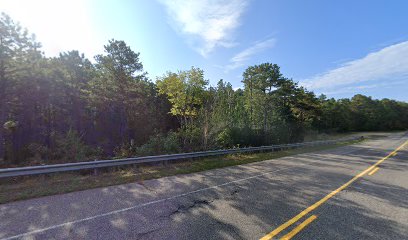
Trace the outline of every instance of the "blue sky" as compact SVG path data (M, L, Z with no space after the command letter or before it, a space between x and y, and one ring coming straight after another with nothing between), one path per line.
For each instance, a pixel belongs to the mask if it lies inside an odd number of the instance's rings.
M43 43L43 50L47 56L56 56L59 52L75 49L84 53L89 58L103 52L103 46L111 38L125 41L135 51L140 52L145 69L153 80L167 71L185 70L193 66L201 67L213 86L221 78L232 83L234 87L241 87L242 73L247 66L267 62L276 63L281 66L282 73L317 93L324 93L330 97L340 98L352 96L358 92L378 98L391 98L408 102L408 13L408 1L348 0L338 1L316 0L305 1L277 0L196 0L138 0L93 0L89 1L73 0L69 1L47 0L32 1L28 0L0 0L0 10L5 12L37 35L37 39Z

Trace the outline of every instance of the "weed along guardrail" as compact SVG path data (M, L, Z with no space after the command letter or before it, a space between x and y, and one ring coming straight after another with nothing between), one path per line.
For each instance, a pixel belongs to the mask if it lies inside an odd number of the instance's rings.
M318 141L298 143L266 146L257 147L239 148L221 150L217 150L197 152L175 154L129 158L108 160L100 160L83 162L47 165L23 167L0 169L0 178L23 176L73 171L111 167L146 163L165 162L176 160L188 159L221 155L256 152L279 151L287 149L296 148L315 146L328 145L353 141L360 140L364 137L354 137L352 138L342 139L336 140Z

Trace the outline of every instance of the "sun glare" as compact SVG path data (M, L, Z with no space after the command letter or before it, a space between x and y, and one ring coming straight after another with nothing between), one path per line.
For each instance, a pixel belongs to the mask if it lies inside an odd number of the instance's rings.
M44 52L48 56L57 56L61 51L67 51L75 49L82 51L90 52L96 54L100 49L95 42L95 34L91 19L92 15L90 9L85 1L76 0L70 1L60 1L46 0L38 1L22 0L20 1L1 1L2 11L10 15L13 19L17 19L21 25L25 27L35 34L38 41L42 43ZM86 56L91 58L94 56Z

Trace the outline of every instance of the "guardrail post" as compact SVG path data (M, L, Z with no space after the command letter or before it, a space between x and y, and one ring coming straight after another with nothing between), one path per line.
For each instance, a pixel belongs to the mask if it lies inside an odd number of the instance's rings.
M145 163L151 163L162 164L167 166L169 161L182 159L186 161L190 162L194 159L211 156L215 156L239 153L245 153L275 151L281 151L284 149L299 148L319 146L359 140L365 139L363 136L357 137L358 136L352 138L337 140L330 140L287 144L258 147L252 147L232 149L187 153L183 153L157 156L137 157L124 159L96 160L98 159L92 160L86 162L68 163L39 166L0 169L0 178L8 177L25 176L40 174L47 174L59 172L87 170L90 174L97 175L101 172L98 168L113 167L120 169L122 165L133 165L137 168L138 164Z
M98 170L99 169L95 168L93 170L93 175L96 176L98 175ZM96 159L93 161L95 162L98 160Z

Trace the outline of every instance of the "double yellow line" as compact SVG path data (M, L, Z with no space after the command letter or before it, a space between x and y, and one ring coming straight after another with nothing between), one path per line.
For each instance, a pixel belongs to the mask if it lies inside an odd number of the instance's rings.
M330 193L318 201L301 212L297 215L275 229L271 232L260 239L261 240L267 240L271 239L284 230L312 211L314 210L338 193L346 188L358 179L374 169L380 164L391 156L395 156L398 151L406 145L408 144L408 140L401 145L392 152L385 157L376 162L376 163L357 175L347 182L340 187ZM318 217L314 215L303 222L289 233L281 239L290 239L306 226Z
M375 173L379 170L379 167L377 167L375 168L367 174L370 176L373 175Z

